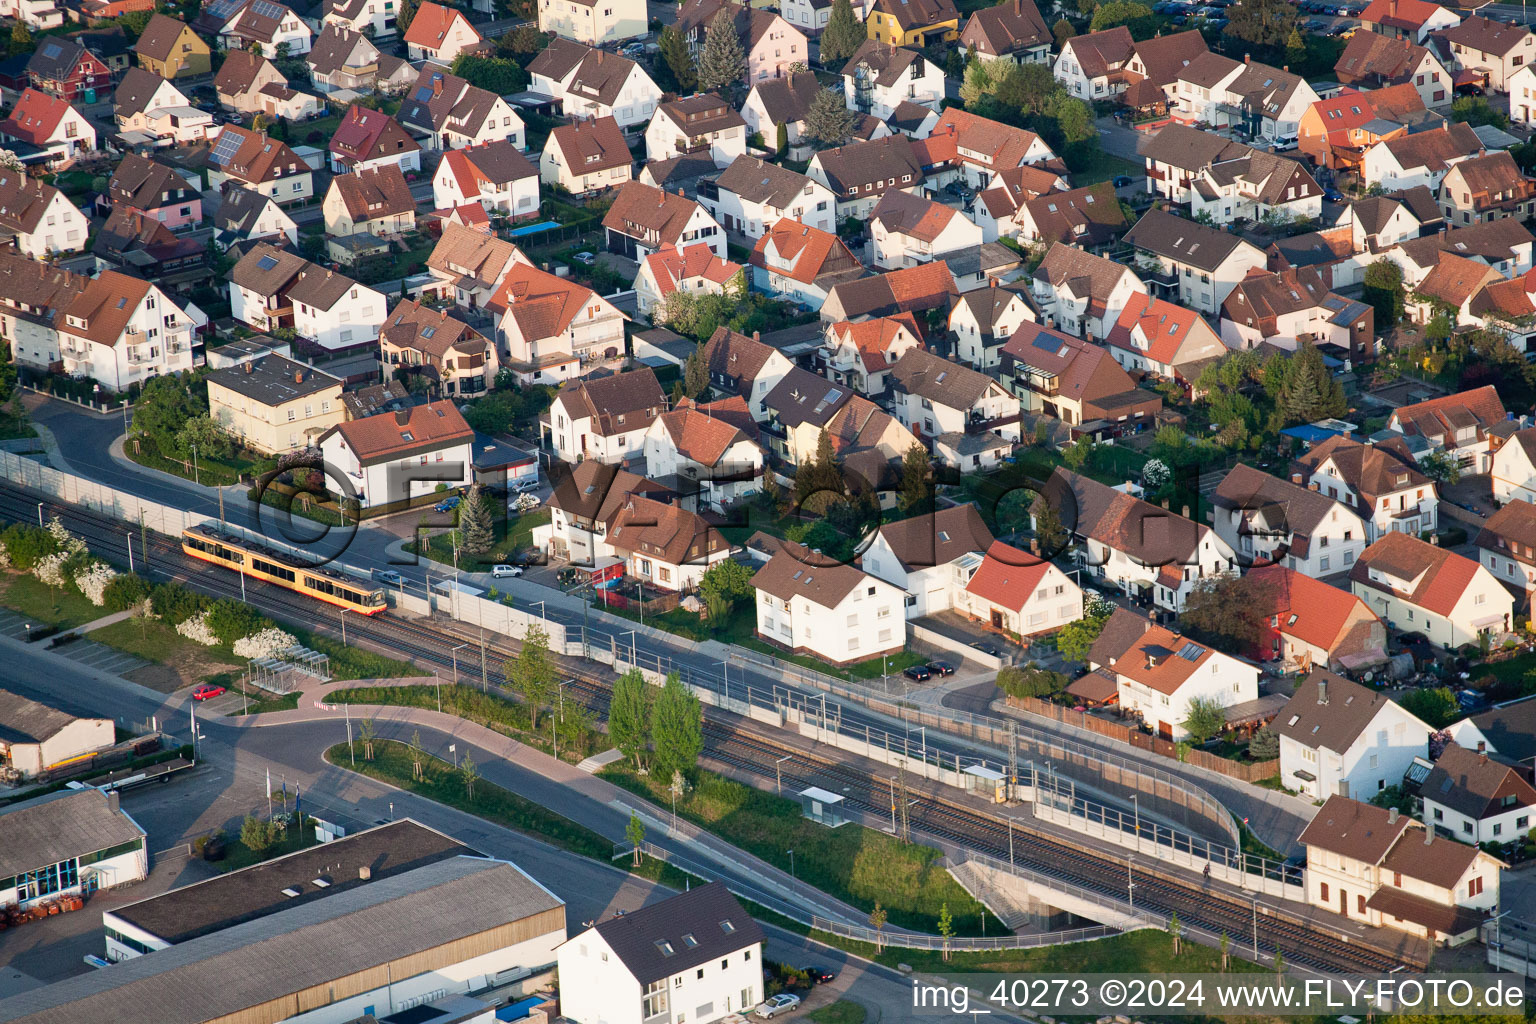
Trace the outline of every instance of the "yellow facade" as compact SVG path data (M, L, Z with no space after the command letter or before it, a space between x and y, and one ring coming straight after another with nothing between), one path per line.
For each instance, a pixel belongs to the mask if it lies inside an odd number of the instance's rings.
M904 29L896 16L877 7L868 16L865 23L868 38L880 42L889 42L899 46L922 47L934 42L956 40L959 35L959 22L958 17L928 25L913 25Z
M140 64L144 69L169 80L205 74L211 70L211 50L207 43L188 27L183 27L179 36L172 47L169 59L163 60L138 53Z

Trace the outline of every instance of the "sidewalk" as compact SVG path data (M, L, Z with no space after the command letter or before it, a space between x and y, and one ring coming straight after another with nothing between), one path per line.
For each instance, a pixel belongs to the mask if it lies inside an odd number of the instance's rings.
M633 810L647 825L647 842L702 861L742 886L803 908L808 913L859 926L867 923L867 913L800 882L771 865L680 820L675 831L671 828L671 813L619 787L492 730L443 712L394 706L351 705L352 718L373 717L380 738L408 740L414 728L431 729L447 738L433 754L446 760L464 756L472 746L483 778L551 809L617 843L622 843ZM358 681L332 682L307 691L299 708L225 722L239 728L260 728L319 721L336 722L345 712L321 707L332 692L361 685ZM455 755L445 750L449 741L459 747Z

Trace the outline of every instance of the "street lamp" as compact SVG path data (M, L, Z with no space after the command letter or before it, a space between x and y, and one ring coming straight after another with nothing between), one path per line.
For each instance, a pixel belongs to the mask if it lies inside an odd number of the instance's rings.
M728 659L725 659L718 663L722 668L722 686L721 691L722 703L728 699Z
M791 874L793 879L795 877L794 856L794 849L790 849L787 851L790 858Z
M1133 873L1134 855L1129 855L1127 861L1127 880L1128 903L1130 908L1134 913L1134 888L1136 887L1133 878Z
M441 713L440 673L438 669L434 668L434 674L436 693L437 711Z
M554 756L558 759L559 754L558 747L558 724L563 718L563 687L574 680L568 679L561 682L557 685L558 708L552 722L552 738L554 750ZM675 827L675 795L674 797L674 829Z
M545 601L541 600L537 602L537 603L540 608L540 616L541 621L545 621Z
M468 647L469 643L463 643L452 648L450 652L452 659L454 678L454 685L457 686L459 682L459 677L457 665L457 651Z
M786 755L777 759L775 765L778 795L782 795L782 772L781 767L783 762L791 759L793 755Z
M195 483L200 484L200 473L198 467L197 448L195 444L190 446L192 451L194 467L194 473Z
M1134 818L1134 836L1136 847L1139 851L1140 828L1139 823L1139 804L1138 795L1134 794L1129 797L1133 804Z
M39 528L43 528L43 510L44 502L40 500L37 505Z
M631 630L618 635L627 635L631 637L631 667L637 667L637 630Z
M1257 927L1258 922L1257 913L1258 901L1257 894L1251 897L1252 901L1253 915L1253 939L1254 961L1259 962L1258 928Z
M341 635L344 647L347 646L345 623L345 615L349 609L344 607L340 609Z

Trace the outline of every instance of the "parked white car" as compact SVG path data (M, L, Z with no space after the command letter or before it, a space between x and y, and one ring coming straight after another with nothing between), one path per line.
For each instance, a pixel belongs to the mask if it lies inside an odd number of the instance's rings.
M491 573L493 578L512 577L521 577L524 573L524 568L521 566L515 566L503 564L497 564L492 566Z
M780 993L765 1001L758 1006L754 1012L757 1017L765 1019L770 1019L780 1014L795 1009L801 1002L800 997L789 993Z

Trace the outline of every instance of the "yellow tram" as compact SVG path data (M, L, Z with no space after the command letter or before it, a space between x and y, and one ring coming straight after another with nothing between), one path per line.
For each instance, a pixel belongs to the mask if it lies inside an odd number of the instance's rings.
M208 523L184 529L182 537L182 550L189 556L243 573L250 578L261 580L367 616L386 610L385 592L371 583L332 569L304 566L292 557Z

